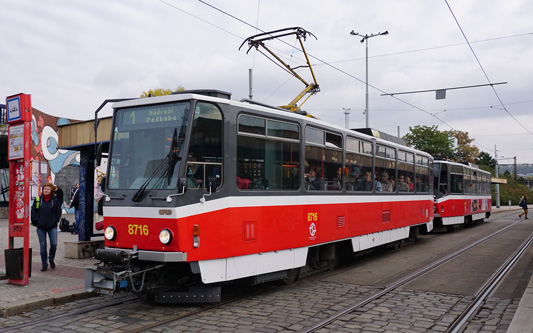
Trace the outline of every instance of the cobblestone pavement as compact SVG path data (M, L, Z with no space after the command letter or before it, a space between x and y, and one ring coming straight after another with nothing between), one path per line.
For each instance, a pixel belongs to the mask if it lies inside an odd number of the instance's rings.
M377 291L375 288L342 283L325 282L313 278L231 303L162 325L151 328L148 332L294 332L304 329ZM459 296L412 290L396 290L377 300L340 318L332 324L322 328L317 332L444 332L452 321L464 310L471 298ZM86 314L56 319L50 323L37 324L15 331L28 332L56 332L60 331L87 332L128 332L137 330L200 308L196 306L172 305L162 306L135 301L113 307L96 310ZM505 332L513 316L517 302L513 300L501 300L492 298L480 311L464 332ZM70 310L79 309L126 297L129 295L117 295L112 297L105 296L73 302L62 306L48 307L8 318L0 318L0 327L7 327L64 313Z

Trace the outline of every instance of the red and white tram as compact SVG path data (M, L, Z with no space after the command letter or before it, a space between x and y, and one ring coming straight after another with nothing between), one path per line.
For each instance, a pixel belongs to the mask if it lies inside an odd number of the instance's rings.
M388 244L394 244L433 227L433 182L432 157L426 153L395 143L325 123L319 120L277 108L230 100L229 94L218 91L185 91L173 95L130 100L114 104L113 122L105 190L105 248L97 251L98 266L86 270L86 290L101 293L111 293L123 289L144 293L158 302L218 301L220 282L246 278L253 283L275 280L291 280L309 269L331 265L341 251L356 252ZM191 287L171 290L183 286Z
M491 216L491 173L480 169L474 165L468 165L447 161L434 161L434 168L435 214L435 226L444 226L452 231L455 225L472 223L475 221L480 221Z

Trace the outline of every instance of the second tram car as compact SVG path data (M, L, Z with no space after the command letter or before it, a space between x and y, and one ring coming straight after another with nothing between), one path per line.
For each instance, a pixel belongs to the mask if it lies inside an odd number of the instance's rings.
M492 204L491 199L491 174L473 165L468 165L447 161L434 161L435 221L435 226L445 226L449 231L453 230L456 225L467 224L483 220L490 217Z
M133 290L158 302L211 302L220 300L220 283L240 279L255 283L280 279L289 282L313 269L331 266L342 251L352 253L388 244L396 244L422 231L429 232L433 226L433 158L424 152L277 108L229 100L230 95L219 91L184 92L172 95L131 100L114 104L113 122L105 190L105 249L97 250L98 266L86 269L86 290L101 293L112 293L119 290Z

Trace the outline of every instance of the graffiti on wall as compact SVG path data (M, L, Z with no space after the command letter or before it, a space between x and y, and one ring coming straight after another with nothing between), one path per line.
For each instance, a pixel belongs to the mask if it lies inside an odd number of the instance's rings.
M40 192L40 188L45 182L50 181L54 183L56 174L66 166L71 165L79 166L80 157L78 151L58 149L58 125L68 124L77 121L69 119L51 116L38 110L33 108L32 113L31 135L32 163L32 179L34 186L32 189L32 197L36 195Z

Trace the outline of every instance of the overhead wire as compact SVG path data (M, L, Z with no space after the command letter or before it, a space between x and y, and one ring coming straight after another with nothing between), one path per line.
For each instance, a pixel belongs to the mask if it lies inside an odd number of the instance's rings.
M159 1L199 20L236 37L242 39L242 37L235 34L206 20L203 19L163 0ZM262 29L247 22L221 9L210 4L203 0L198 0L203 4L232 18L256 30L265 33ZM443 124L447 126L452 130L456 130L454 127L432 113L425 110L413 104L394 96L390 96L398 101L407 105L417 110L427 114L433 117ZM368 83L351 74L313 55L308 53L309 56L319 62L351 78L364 84ZM475 57L483 71L488 82L492 84L477 57L464 33L461 28L447 1L445 0L465 39ZM506 108L493 86L492 88L504 110L528 132L533 135L530 131L521 124ZM387 92L375 86L368 84L369 87L383 93L387 93ZM279 41L291 47L295 47L282 40ZM413 50L413 52L426 50L427 49ZM410 52L408 51L404 52L399 52L398 54ZM445 47L453 46L455 45L450 45ZM500 37L503 38L510 38L508 37ZM462 45L462 43L456 45ZM491 150L485 147L484 148Z
M502 100L496 90L488 75L474 50L465 33L447 0L444 0L459 29L470 49L474 57L485 77L488 83L490 84L493 91L504 111L510 116L526 131L533 136L533 132L528 129L517 119L511 114L504 104Z
M401 51L392 53L388 53L369 56L369 58L376 58L397 55L426 51L444 48L460 46L468 43L456 43L454 44L450 44L446 45L423 48L412 50ZM498 37L492 38L474 41L469 42L472 44L485 42L498 40L512 38L521 37L529 35L533 35L533 33L524 33L520 34ZM348 62L358 60L365 60L365 56L360 58L354 58L342 60L334 61L330 61L330 63L337 63Z

